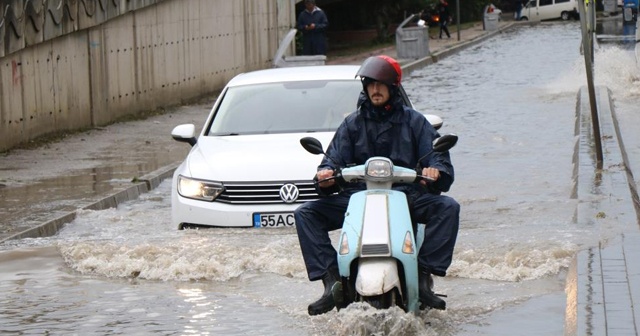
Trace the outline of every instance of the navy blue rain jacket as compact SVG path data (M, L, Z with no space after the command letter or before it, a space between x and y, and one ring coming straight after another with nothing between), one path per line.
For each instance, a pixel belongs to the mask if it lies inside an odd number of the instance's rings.
M297 21L296 28L303 33L303 55L325 55L326 53L325 31L329 23L324 11L316 7L311 14L304 9L299 15ZM315 25L315 29L311 30L305 30L304 27L313 23Z
M430 192L438 193L448 191L454 180L454 172L449 153L432 153L425 157L432 149L432 141L440 136L427 120L424 115L404 105L400 97L395 96L389 110L374 108L367 96L357 110L346 117L337 130L318 169L336 169L342 167L364 164L371 156L382 156L390 158L395 165L410 168L416 168L421 157L420 168L429 167L438 169L441 174L440 178L434 183L429 184L429 189L419 184L415 183L401 187L406 191L412 190L419 193ZM338 191L339 187L335 186L318 190L325 195ZM353 187L360 189L365 189L363 183ZM326 156L334 159L340 162L334 162Z

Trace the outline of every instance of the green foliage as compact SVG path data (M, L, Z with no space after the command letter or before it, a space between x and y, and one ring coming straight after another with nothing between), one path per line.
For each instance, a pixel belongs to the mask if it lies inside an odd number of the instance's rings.
M303 45L302 34L299 30L296 34L294 42L295 44L295 49L296 55L301 55L303 50Z
M461 22L482 21L484 15L483 11L486 6L493 2L488 0L483 0L479 1L473 1L465 2L460 4L460 16ZM493 3L495 4L495 0Z
M383 43L392 41L395 27L411 14L415 14L439 6L440 0L346 0L330 2L320 7L327 13L329 21L329 30L338 31L375 29L377 37L373 43ZM501 1L514 1L512 0L448 0L450 13L456 23L457 10L456 5L460 5L460 23L481 21L483 17L483 10L486 5L492 2L500 8Z
M438 1L436 0L403 0L398 2L399 10L410 14L413 13L417 13L423 10L431 5L435 5Z

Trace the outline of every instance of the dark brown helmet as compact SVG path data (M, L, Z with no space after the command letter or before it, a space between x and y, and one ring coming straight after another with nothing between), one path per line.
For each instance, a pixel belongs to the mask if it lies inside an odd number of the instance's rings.
M400 84L402 76L402 71L398 62L394 59L388 56L382 55L369 57L365 60L355 76L367 78L389 85L397 86Z

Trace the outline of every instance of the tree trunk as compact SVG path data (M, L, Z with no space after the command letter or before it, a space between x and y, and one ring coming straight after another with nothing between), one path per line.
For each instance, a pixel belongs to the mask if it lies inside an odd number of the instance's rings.
M385 0L378 0L373 2L373 7L375 15L376 20L376 24L377 42L385 42L389 39L388 34L389 21L390 17L388 16L389 10L388 5Z

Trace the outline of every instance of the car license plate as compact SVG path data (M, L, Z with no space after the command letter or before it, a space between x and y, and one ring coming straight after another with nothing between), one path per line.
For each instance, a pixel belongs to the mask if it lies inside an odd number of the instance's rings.
M264 227L269 227L267 228L276 227L290 227L295 225L295 220L293 212L288 212L284 213L253 213L253 226L257 228Z

